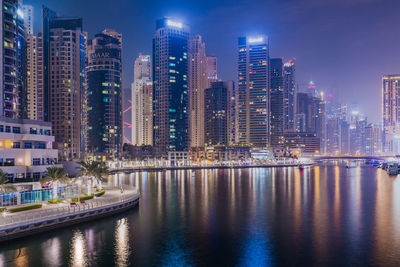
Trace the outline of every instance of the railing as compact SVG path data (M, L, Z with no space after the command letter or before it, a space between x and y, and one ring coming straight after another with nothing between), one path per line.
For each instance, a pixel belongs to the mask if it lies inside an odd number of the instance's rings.
M133 192L125 193L118 196L107 198L90 200L86 203L80 203L74 206L68 206L53 208L45 208L42 210L38 210L22 212L22 214L18 214L12 215L3 213L3 216L0 215L0 231L8 226L13 226L22 225L28 222L31 224L42 222L43 220L47 220L56 219L67 216L84 213L88 211L96 210L100 208L104 208L108 206L112 206L118 203L121 203L136 199L139 195L138 191L134 190Z

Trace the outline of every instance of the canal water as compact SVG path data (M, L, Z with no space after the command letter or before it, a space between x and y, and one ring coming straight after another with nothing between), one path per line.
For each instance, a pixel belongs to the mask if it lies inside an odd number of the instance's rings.
M338 166L317 166L302 170L295 168L265 168L153 172L147 172L115 176L110 183L122 182L128 186L139 186L141 194L140 206L126 213L6 243L0 245L0 266L291 266L295 265L312 266L400 266L400 178L390 177L383 170L370 167L347 168Z

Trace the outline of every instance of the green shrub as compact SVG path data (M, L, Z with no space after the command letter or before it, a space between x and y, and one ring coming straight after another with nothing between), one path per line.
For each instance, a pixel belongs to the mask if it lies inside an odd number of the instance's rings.
M93 199L94 195L89 195L91 196L86 196L80 197L80 201L89 200L89 199ZM77 202L78 200L78 198L72 198L72 202Z
M106 191L104 190L100 192L95 194L96 197L99 197L105 194Z
M56 204L61 202L63 200L59 199L55 199L57 200L48 200L48 203L52 204Z
M23 211L29 210L42 208L42 204L33 204L35 205L26 206L15 208L8 209L9 212L12 213Z
M7 210L6 207L0 207L0 212L6 211Z

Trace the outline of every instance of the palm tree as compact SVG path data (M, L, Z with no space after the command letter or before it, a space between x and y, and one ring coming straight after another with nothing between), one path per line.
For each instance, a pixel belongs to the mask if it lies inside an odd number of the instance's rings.
M6 193L13 192L17 191L16 187L14 185L10 184L8 184L9 180L7 178L7 174L0 170L0 193Z
M80 176L87 180L88 184L88 195L92 194L91 193L91 185L94 181L101 185L103 182L107 181L107 177L109 173L109 170L107 166L103 163L95 161L86 162L84 161L80 161L79 163L80 167L78 167L79 173Z
M41 184L58 182L63 183L69 183L70 181L70 177L69 179L68 175L64 169L59 167L50 167L46 169L46 173L40 180Z

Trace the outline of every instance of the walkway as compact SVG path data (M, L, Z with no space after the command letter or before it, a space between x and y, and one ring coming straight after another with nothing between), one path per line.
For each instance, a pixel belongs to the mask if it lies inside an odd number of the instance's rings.
M0 216L0 232L12 227L13 228L27 224L33 224L76 214L80 214L89 212L117 204L139 198L139 194L137 190L130 189L132 190L124 190L123 194L121 194L120 190L107 190L103 196L95 198L91 200L87 200L82 204L80 203L75 206L72 206L68 203L51 204L47 203L42 203L43 207L39 209L18 212L16 213L11 213L3 212Z

